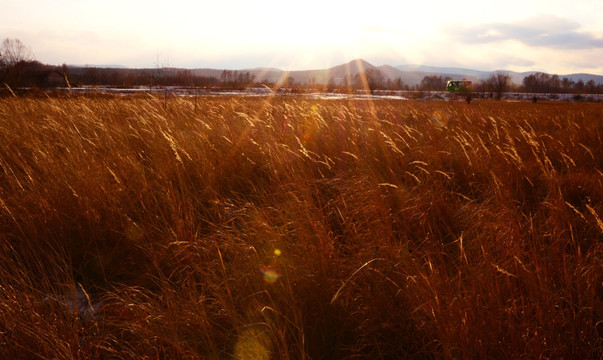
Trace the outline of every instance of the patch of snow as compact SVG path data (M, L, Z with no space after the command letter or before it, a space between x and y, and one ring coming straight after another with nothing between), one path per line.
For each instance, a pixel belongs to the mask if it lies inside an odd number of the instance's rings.
M286 96L303 97L311 99L333 100L342 99L367 100L381 99L394 100L431 100L454 101L466 101L466 95L444 91L405 91L375 90L373 94L366 90L359 90L354 93L312 92L301 92L283 88L275 90L263 87L255 87L244 90L223 90L215 88L196 88L171 86L161 87L140 86L129 88L115 88L107 86L89 86L84 86L68 88L57 88L57 91L75 93L94 93L127 95L134 94L167 94L181 96L207 96L211 97L226 96L251 97L272 96ZM537 101L541 100L552 101L590 101L599 102L603 101L603 94L570 94L536 93L502 93L501 100L509 101ZM472 100L489 99L496 95L490 93L471 93Z

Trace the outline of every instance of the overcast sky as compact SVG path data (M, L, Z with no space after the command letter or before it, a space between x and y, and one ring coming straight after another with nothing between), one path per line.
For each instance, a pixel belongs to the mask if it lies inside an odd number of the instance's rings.
M338 1L318 0L289 1L217 0L213 1L193 0L146 1L130 0L0 0L0 38L17 38L29 46L39 61L50 64L112 64L136 67L170 66L192 68L207 67L237 69L259 67L274 67L293 70L327 68L360 57L375 65L390 65L415 64L462 67L483 70L545 71L560 74L583 72L603 74L603 0L533 0L477 1L456 0Z

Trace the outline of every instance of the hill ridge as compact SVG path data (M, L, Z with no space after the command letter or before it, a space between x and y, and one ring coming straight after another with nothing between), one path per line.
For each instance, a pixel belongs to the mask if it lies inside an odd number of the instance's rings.
M253 74L260 81L278 82L290 77L297 83L307 83L326 84L330 81L341 82L347 77L352 78L357 74L368 69L377 69L381 71L386 79L395 80L399 78L406 84L411 86L419 84L424 77L430 75L449 77L454 80L465 79L475 81L485 80L496 72L503 72L509 74L513 83L521 84L524 78L539 71L518 72L506 70L485 71L458 67L443 67L413 64L409 64L393 66L387 64L376 66L362 58L357 58L342 64L323 69L295 70L286 70L270 67L263 67L245 68L237 70L231 70L211 68L177 68L161 69L163 71L176 71L189 70L196 76L215 77L220 78L223 71L240 72ZM586 73L556 74L546 73L550 75L558 75L560 79L566 77L572 81L577 82L581 80L585 83L592 80L597 84L603 84L603 75ZM137 69L112 66L107 68L113 71L152 71L160 69ZM88 69L93 66L87 65L85 66L69 66L73 69Z

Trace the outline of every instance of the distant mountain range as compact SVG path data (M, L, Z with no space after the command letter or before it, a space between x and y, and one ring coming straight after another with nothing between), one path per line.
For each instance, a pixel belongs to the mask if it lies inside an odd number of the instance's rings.
M238 71L249 72L255 75L257 80L267 80L276 82L291 76L296 82L307 83L313 79L315 83L326 84L332 78L336 83L341 81L347 76L353 76L367 69L379 69L387 79L394 80L399 77L406 85L418 85L425 76L432 75L449 77L454 80L465 79L475 81L485 80L497 71L482 71L462 68L448 67L438 67L422 65L405 65L393 66L387 65L375 66L362 59L356 59L344 64L325 69L293 71L287 71L270 68L243 69ZM593 79L597 84L603 84L603 76L591 74L557 74L561 78L565 77L576 82L580 80L586 82ZM499 70L511 75L511 81L517 84L521 84L524 78L537 72L518 72ZM194 75L220 77L222 70L204 69L193 69Z
M87 64L83 65L79 65L69 64L68 67L73 68L97 68L116 69L129 69L128 67L121 65L112 65L108 64L104 65L91 65Z
M457 80L465 79L475 81L485 80L497 71L501 71L510 75L512 83L521 84L524 78L537 72L517 72L502 70L490 71L483 71L452 67L438 67L422 65L405 65L393 66L387 65L375 66L362 59L356 59L344 64L325 69L288 71L274 68L263 68L241 69L236 71L255 75L256 80L260 81L279 82L291 77L297 83L308 83L312 81L317 84L327 84L331 79L336 83L340 83L346 77L353 77L357 74L368 69L379 69L387 79L395 80L399 78L406 84L412 86L420 83L425 76L442 76ZM586 83L590 80L594 80L596 84L603 84L603 75L581 74L557 74L561 79L565 77L575 82L581 80ZM220 78L224 69L209 69L188 69L193 75L200 76ZM140 70L154 71L158 69L126 69L120 66L98 66L98 68L108 68L119 71ZM162 70L169 72L177 72L185 69L170 68ZM73 68L87 68L92 66L87 65Z

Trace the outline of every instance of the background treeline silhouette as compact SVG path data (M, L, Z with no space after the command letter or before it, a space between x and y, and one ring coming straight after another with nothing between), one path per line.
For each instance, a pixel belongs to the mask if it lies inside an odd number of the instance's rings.
M126 88L145 86L174 86L231 89L242 89L261 86L270 87L284 87L295 90L341 91L345 92L360 90L402 90L443 91L446 87L446 82L452 78L441 75L427 75L416 85L405 84L400 78L392 79L388 78L378 69L369 68L363 72L345 77L337 82L331 77L326 84L318 83L313 79L302 83L289 76L276 82L264 79L259 79L250 71L223 70L220 77L199 75L193 70L163 67L136 69L103 67L69 66L65 64L58 66L47 65L35 60L30 48L24 45L20 40L6 38L0 45L0 84L4 88L46 88L80 86L84 85L122 87ZM597 84L593 79L586 82L582 80L574 81L570 78L539 72L534 73L524 78L521 84L512 83L509 75L500 71L491 74L490 78L473 82L473 91L482 92L501 93L512 91L534 93L603 93L603 84Z

